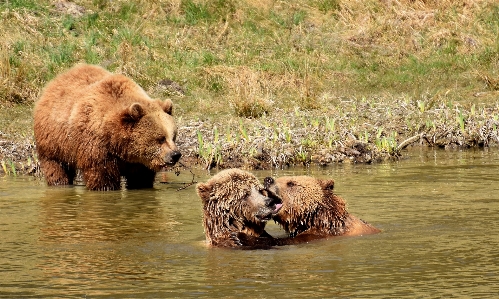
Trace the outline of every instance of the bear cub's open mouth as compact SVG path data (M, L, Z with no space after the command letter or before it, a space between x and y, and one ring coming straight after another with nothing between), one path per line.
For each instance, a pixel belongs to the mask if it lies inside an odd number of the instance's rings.
M271 219L276 214L277 214L282 207L282 200L277 195L272 192L265 190L267 194L268 198L265 205L269 208L271 209L271 211L265 214L256 216L259 220L263 221L267 221Z

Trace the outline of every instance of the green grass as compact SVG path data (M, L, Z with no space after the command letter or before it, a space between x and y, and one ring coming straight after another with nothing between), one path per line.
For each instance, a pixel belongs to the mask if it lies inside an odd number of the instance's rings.
M483 88L483 81L478 72L496 76L499 53L497 10L499 5L491 1L484 1L467 12L449 0L430 5L402 4L384 7L376 1L368 1L361 5L331 1L298 1L294 3L264 1L256 4L244 1L204 1L185 0L160 2L138 1L81 1L75 2L86 10L81 16L58 10L48 1L10 1L0 4L4 17L1 25L8 38L2 42L2 52L8 57L11 76L6 76L8 81L15 81L16 69L24 69L34 77L18 89L38 90L58 73L79 61L104 65L113 71L121 71L131 76L147 89L165 77L175 77L189 82L188 95L208 101L216 101L221 94L227 95L236 91L230 89L232 74L216 73L215 78L201 75L212 67L244 67L269 84L261 91L281 100L272 106L283 109L292 109L297 105L307 109L325 105L318 99L325 95L361 97L385 93L402 94L428 89L451 89L456 95L461 92L454 87L464 85L465 97ZM225 109L224 113L240 115L233 106L235 110ZM33 102L37 97L31 96L22 101ZM471 20L461 23L464 16ZM4 94L3 100L12 98ZM261 85L258 79L253 84Z

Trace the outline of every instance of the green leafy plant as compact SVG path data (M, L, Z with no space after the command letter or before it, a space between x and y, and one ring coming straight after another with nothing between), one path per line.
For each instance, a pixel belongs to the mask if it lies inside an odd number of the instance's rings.
M1 163L2 168L5 174L8 174L9 173L5 162L6 161L2 160Z
M10 160L7 161L7 162L4 160L2 160L0 164L1 164L3 170L6 175L10 175L17 176L17 170L14 161Z
M456 121L458 124L460 129L463 134L465 133L465 117L462 113L462 111L459 111L456 116Z
M239 130L242 136L246 142L249 142L250 141L249 136L247 130L244 126L242 120L240 120L239 123Z

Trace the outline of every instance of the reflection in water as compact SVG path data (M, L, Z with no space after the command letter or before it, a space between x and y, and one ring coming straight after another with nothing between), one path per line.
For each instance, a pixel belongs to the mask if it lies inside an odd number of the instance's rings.
M112 192L88 192L83 186L73 188L50 188L45 191L45 195L40 200L40 214L41 232L40 241L49 242L81 244L82 243L94 243L106 241L117 241L140 236L163 229L168 232L167 227L176 224L174 214L164 215L159 200L155 198L155 192L151 190L139 192L116 191ZM163 219L170 219L164 224Z
M204 242L201 202L192 186L178 192L179 182L191 182L190 172L182 173L180 177L171 176L172 184L157 184L154 189L106 192L89 192L84 187L50 188L40 181L27 177L6 177L0 179L0 282L0 297L150 297L158 298L173 297L338 297L342 298L361 297L395 298L434 297L490 297L499 291L497 276L499 269L499 235L496 228L499 212L498 179L499 153L492 151L466 151L462 152L420 151L411 153L411 158L400 162L371 165L341 165L325 168L316 167L287 169L275 172L254 172L258 177L307 174L318 177L335 179L335 189L347 202L349 211L383 230L382 234L359 237L342 237L266 251L243 251L207 248ZM283 233L275 224L269 223L267 231L275 236ZM209 175L197 170L197 181L205 181Z
M148 242L159 236L166 242L175 240L179 236L176 226L180 225L171 209L164 209L161 200L157 198L158 192L154 190L103 192L89 192L82 186L72 188L47 188L44 195L39 200L39 233L38 243L46 252L39 260L38 268L43 270L45 276L52 280L53 285L64 288L68 286L79 285L83 281L95 281L113 279L132 279L143 280L162 273L159 269L152 273L148 261L148 256L134 253L150 250ZM106 289L106 284L99 286Z

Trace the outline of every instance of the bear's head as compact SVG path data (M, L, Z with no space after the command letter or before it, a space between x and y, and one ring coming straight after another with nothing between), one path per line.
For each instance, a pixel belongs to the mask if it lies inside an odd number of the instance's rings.
M263 232L266 222L271 219L273 215L279 211L282 205L282 201L276 195L269 195L257 178L249 172L237 169L228 169L220 172L214 176L205 183L198 183L196 187L198 195L202 199L204 214L204 227L207 240L213 245L217 245L217 239L227 238L232 233L243 232L250 235L259 237Z
M163 101L156 99L152 99L136 84L132 81L121 75L113 75L105 79L101 84L107 95L115 100L118 105L125 105L119 114L121 126L118 130L114 132L112 137L116 140L113 145L115 146L114 152L124 160L131 163L139 163L144 165L152 170L157 171L166 166L175 164L180 159L181 155L175 143L177 135L177 127L172 116L172 110L173 104L171 100L167 99Z
M173 103L168 99L164 101L156 100L147 106L140 103L132 103L124 112L124 118L127 123L131 133L127 161L131 161L142 164L153 170L158 171L163 167L174 164L180 159L181 155L176 145L177 128L170 111Z
M319 179L307 176L284 176L276 179L269 177L264 178L264 185L268 192L274 194L282 199L283 205L282 209L273 217L286 231L292 235L305 231L310 228L324 225L332 228L336 226L343 225L341 222L348 216L344 200L337 196L333 193L334 181L325 179Z

